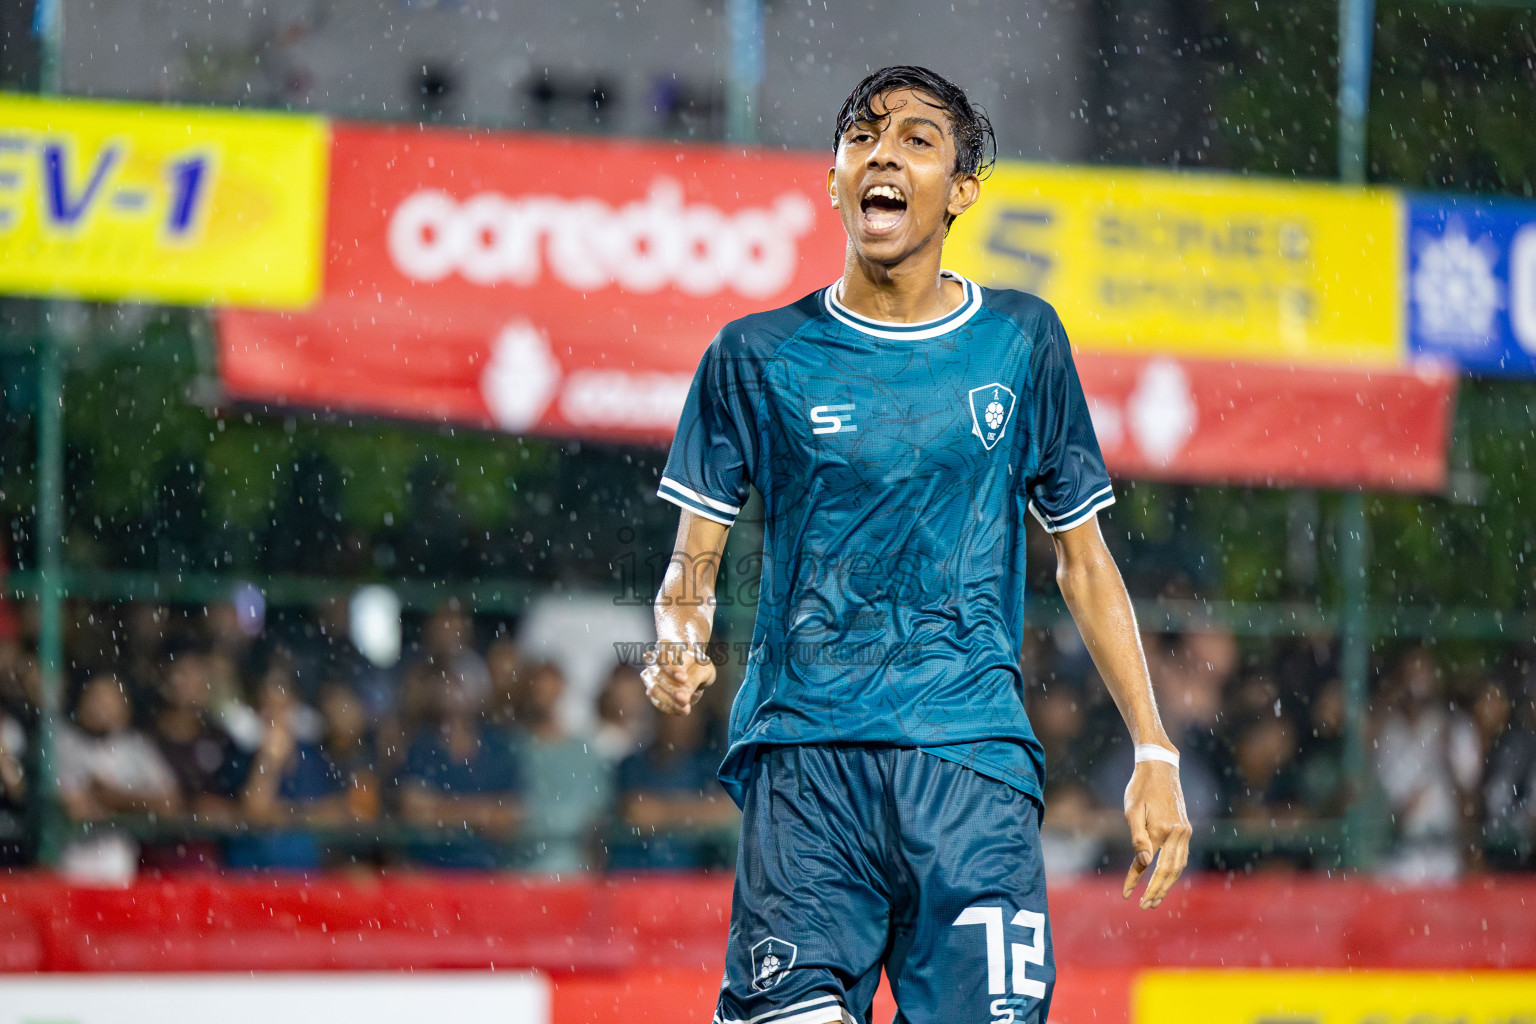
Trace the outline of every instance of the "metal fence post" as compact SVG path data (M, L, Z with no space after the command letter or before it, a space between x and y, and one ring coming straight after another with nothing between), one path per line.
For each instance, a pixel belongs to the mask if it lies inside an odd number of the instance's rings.
M757 139L758 96L764 70L763 13L762 0L727 0L726 8L730 48L727 84L727 139L734 142L751 143Z
M1348 781L1349 801L1345 821L1343 861L1350 867L1363 867L1370 858L1373 818L1371 768L1366 745L1369 705L1369 650L1371 640L1367 583L1369 536L1363 495L1357 492L1343 495L1339 512L1337 544L1341 566L1340 654L1339 671L1345 694L1345 729L1344 774Z
M38 376L36 549L37 553L39 622L38 659L41 682L41 700L31 791L38 860L46 864L56 864L64 839L53 766L54 739L62 707L63 627L62 615L63 585L62 543L63 539L63 374L61 346L49 331L37 341Z
M63 704L63 612L64 579L62 553L64 444L63 433L63 352L55 331L58 303L43 302L44 324L35 349L38 363L36 540L39 620L38 663L41 686L41 703L34 755L30 805L38 861L56 865L65 839L65 824L58 801L53 756L58 723ZM56 95L63 91L64 8L62 0L36 0L32 27L39 46L39 94Z
M1341 0L1339 11L1339 82L1337 105L1340 123L1338 145L1340 179L1347 183L1364 184L1367 178L1367 126L1374 27L1374 0Z
M1363 494L1354 492L1343 494L1340 509L1338 544L1342 581L1340 672L1346 695L1346 729L1345 770L1350 786L1350 804L1346 815L1345 860L1351 866L1360 867L1369 856L1365 834L1370 827L1370 770L1365 747L1369 693L1369 629L1366 578L1369 544ZM1374 27L1375 0L1340 0L1338 22L1339 46L1339 78L1337 105L1339 120L1338 153L1340 178L1344 183L1364 185L1367 178L1367 124Z

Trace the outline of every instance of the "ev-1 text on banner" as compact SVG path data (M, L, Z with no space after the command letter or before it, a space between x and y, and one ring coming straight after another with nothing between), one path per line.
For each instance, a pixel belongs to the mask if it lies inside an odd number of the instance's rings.
M31 98L0 95L0 294L295 308L310 303L318 293L326 172L326 127L318 117Z

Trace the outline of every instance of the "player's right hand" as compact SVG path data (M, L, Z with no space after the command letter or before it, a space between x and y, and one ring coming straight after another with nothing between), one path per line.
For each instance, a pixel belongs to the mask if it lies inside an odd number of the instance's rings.
M1123 884L1122 897L1128 899L1156 857L1157 865L1140 900L1140 909L1147 910L1158 907L1173 886L1187 863L1192 828L1189 821L1177 767L1162 761L1147 761L1136 764L1124 798L1126 820L1130 828L1134 858Z
M660 643L645 655L646 667L641 671L648 698L656 708L666 714L685 715L690 713L692 705L698 701L705 689L716 680L716 667L701 647L682 643Z

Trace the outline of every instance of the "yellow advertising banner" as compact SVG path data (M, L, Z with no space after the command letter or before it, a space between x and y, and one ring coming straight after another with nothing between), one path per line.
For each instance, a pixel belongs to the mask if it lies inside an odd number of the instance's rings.
M1134 1024L1181 1024L1196 1020L1206 1024L1533 1024L1536 1020L1536 971L1461 971L1457 972L1373 971L1196 970L1192 971L1146 971L1138 977L1132 998Z
M288 308L305 306L315 299L320 284L329 136L323 119L304 116L59 100L0 94L0 293Z
M1391 191L1276 182L1227 176L1002 162L984 183L979 205L956 221L946 248L946 265L978 282L1035 292L1055 305L1076 346L1097 351L1370 367L1399 365L1405 360L1400 289L1403 218L1400 196Z

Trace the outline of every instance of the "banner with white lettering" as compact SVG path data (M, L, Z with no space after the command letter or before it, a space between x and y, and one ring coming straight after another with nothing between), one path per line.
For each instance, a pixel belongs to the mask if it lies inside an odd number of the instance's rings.
M303 314L222 313L222 374L229 393L240 398L454 421L508 430L646 439L669 435L699 356L723 323L749 312L787 304L832 281L841 270L844 235L823 189L829 157L705 146L515 134L338 125L334 127L323 299Z

